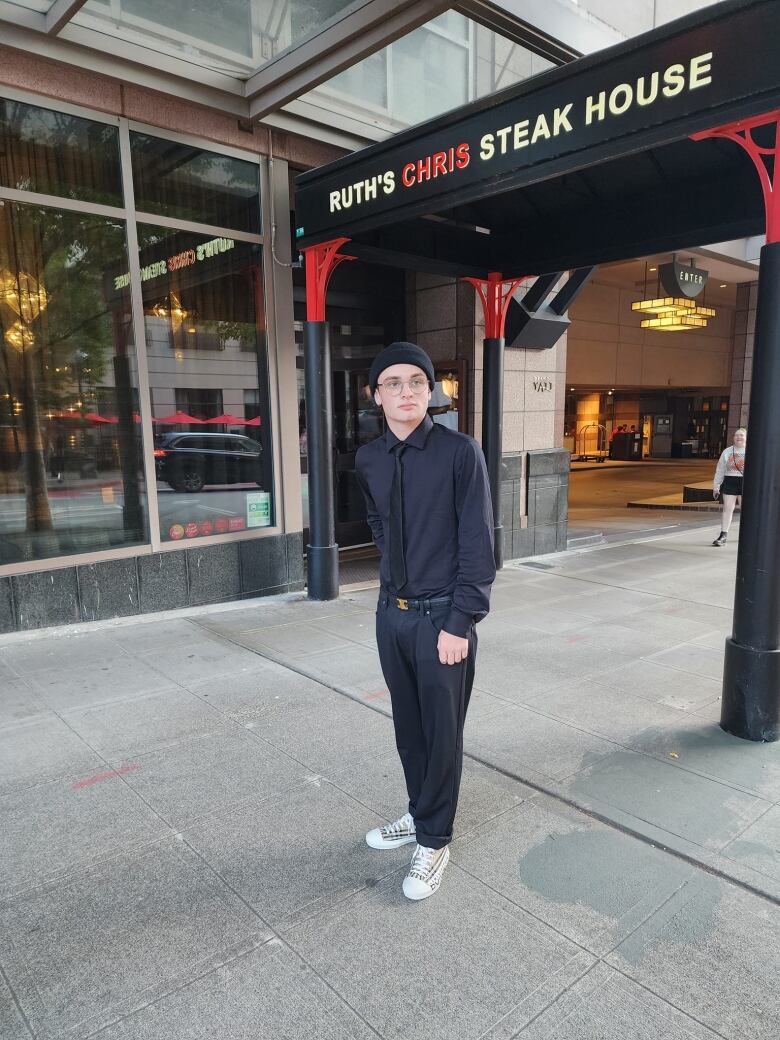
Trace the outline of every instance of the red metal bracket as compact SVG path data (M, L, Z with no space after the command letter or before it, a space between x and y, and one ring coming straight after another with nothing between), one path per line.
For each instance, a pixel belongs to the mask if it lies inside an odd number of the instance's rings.
M503 279L500 272L489 272L487 280L467 277L462 280L473 285L477 292L482 303L485 322L485 338L503 338L505 321L510 301L516 289L529 276L523 276L516 279Z
M325 305L328 283L333 272L340 262L357 259L339 252L340 247L349 241L349 238L342 237L302 249L305 256L307 321L325 321Z
M766 221L766 235L767 243L780 242L780 110L775 110L766 114L697 133L691 135L691 139L695 141L711 138L720 138L730 140L740 145L750 157L758 173L764 198ZM774 144L770 147L759 145L752 136L752 130L774 124Z

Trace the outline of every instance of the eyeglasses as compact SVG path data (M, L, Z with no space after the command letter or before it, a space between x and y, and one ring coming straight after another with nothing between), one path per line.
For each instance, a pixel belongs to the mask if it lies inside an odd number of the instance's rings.
M398 379L390 379L376 385L384 389L391 395L396 396L400 394L406 382ZM413 394L418 395L424 392L428 384L427 378L422 376L412 378L407 382Z

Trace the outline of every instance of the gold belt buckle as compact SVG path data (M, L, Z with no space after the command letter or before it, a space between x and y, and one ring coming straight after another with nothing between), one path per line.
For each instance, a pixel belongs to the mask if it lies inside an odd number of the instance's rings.
M408 599L397 598L397 605L399 609L404 610L408 610Z

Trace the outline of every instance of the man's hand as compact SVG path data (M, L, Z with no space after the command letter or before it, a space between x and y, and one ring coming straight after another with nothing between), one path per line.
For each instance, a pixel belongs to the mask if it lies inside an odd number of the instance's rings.
M469 647L468 639L451 634L442 629L439 634L437 646L440 663L444 664L453 665L459 663L467 658Z
M720 492L718 487L718 489L713 490L713 496L716 501L719 497Z

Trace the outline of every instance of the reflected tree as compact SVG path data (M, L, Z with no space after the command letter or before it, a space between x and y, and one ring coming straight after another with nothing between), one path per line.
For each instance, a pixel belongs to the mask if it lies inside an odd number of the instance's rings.
M46 452L52 450L50 431L65 414L77 420L89 410L89 398L106 379L106 358L116 353L125 356L119 371L111 371L117 405L124 490L124 528L135 537L141 536L143 522L138 483L138 458L127 352L131 308L126 297L107 294L111 273L126 265L124 227L116 222L66 211L6 203L0 210L0 350L2 354L2 383L6 389L15 446L24 459L27 532L51 532L53 524L46 474Z

